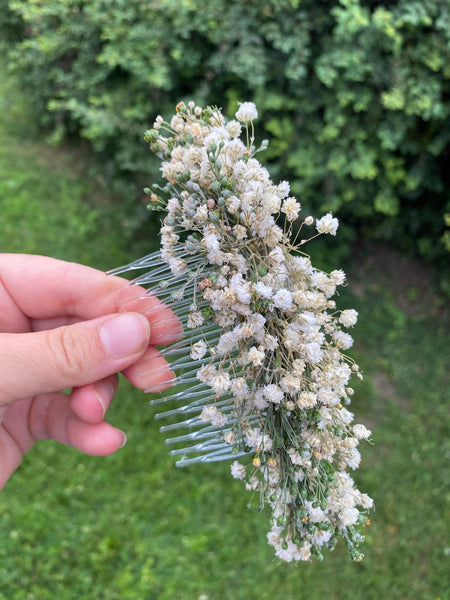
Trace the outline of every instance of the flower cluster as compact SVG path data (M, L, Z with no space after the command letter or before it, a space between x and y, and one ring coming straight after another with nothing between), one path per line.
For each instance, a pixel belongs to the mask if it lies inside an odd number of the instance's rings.
M354 342L347 330L357 322L356 310L337 310L333 295L346 279L342 269L326 273L316 268L301 250L307 240L301 235L314 221L313 217L300 218L300 203L290 194L289 182L273 183L268 172L254 156L268 144L255 149L253 121L258 115L254 103L241 103L234 119L228 122L217 108L201 108L192 103L180 103L169 123L158 117L145 138L162 161L162 174L167 183L158 193L148 190L151 207L167 212L161 228L161 251L137 265L151 269L143 282L151 283L154 291L170 302L182 320L188 336L166 351L166 356L180 356L173 364L185 389L168 397L186 402L183 407L168 412L175 415L193 415L178 425L194 430L173 440L192 444L173 452L183 455L180 464L234 458L230 471L255 496L258 507L271 506L271 528L267 537L279 558L286 561L321 558L324 548L334 549L339 537L344 538L354 559L360 560L361 527L368 523L367 513L374 502L357 488L347 470L357 468L360 462L359 441L370 437L370 431L362 425L355 425L348 407L353 391L349 384L352 374L361 377L358 366L344 353ZM314 222L316 231L308 239L320 234L336 235L338 220L329 213ZM252 460L236 459L250 454ZM173 430L173 424L161 429Z

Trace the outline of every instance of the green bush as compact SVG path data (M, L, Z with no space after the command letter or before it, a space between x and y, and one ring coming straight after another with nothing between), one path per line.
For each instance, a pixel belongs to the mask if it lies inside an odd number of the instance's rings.
M389 0L382 4L376 0L227 0L160 0L156 2L133 0L9 0L0 20L0 30L9 31L8 64L22 79L24 91L32 97L38 119L60 136L75 133L89 139L113 172L149 173L149 158L142 144L142 134L158 113L167 113L180 98L219 105L232 114L238 100L255 100L260 111L260 133L271 138L267 160L275 177L287 178L307 211L333 210L351 227L341 239L350 240L356 231L368 238L393 240L431 260L440 261L450 248L450 233L444 231L450 215L448 162L450 143L450 6L440 0Z

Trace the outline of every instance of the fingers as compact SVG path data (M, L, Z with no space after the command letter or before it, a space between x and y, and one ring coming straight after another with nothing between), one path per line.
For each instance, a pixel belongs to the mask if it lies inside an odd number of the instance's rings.
M133 311L138 312L147 318L151 327L151 344L156 345L166 345L181 338L183 332L181 324L173 311L165 305L160 302L154 295L148 293L142 287L128 288L126 297L118 301L118 311Z
M156 348L150 346L139 360L134 364L128 367L122 371L125 377L136 387L145 391L159 392L167 388L171 381L175 378L175 374L170 368L169 364L160 354Z
M0 254L0 272L3 285L22 312L32 318L52 318L56 316L77 315L82 318L89 319L116 311L116 293L129 287L129 283L125 280L117 277L109 277L96 269L43 256L14 254Z
M33 441L51 439L66 445L70 445L87 454L95 456L106 456L113 453L125 444L127 438L123 432L102 420L96 423L89 423L77 416L72 409L72 402L65 393L53 393L40 396L35 398L30 409L28 423L30 434ZM7 420L9 416L9 412L4 422L10 431L12 430L11 420Z
M8 404L13 400L74 387L78 387L99 381L126 368L137 361L144 353L148 347L150 336L150 329L148 320L138 313L117 314L46 331L21 334L0 334L0 367L1 371L0 404Z
M0 490L9 477L20 464L23 456L37 440L53 439L61 443L72 446L87 454L95 456L105 456L113 453L125 444L126 438L124 433L104 421L105 414L117 389L118 376L114 374L93 383L74 388L70 395L59 392L42 394L33 398L26 398L0 408L0 417L4 415L3 424L0 418ZM162 390L173 376L165 360L154 347L150 347L143 353L142 360L125 370L125 374L137 387L150 388L154 391Z
M89 423L96 423L103 420L118 387L118 378L115 374L100 381L73 389L70 395L71 409L76 416ZM133 365L123 370L123 375L137 388L147 391L158 392L164 390L176 376L170 368L169 364L154 347L149 347L141 358Z
M67 421L66 434L68 444L86 454L93 456L107 456L114 453L120 448L124 446L127 440L125 433L114 427L105 421L94 424L87 423L71 415Z
M0 426L0 490L2 489L12 473L18 468L22 461L23 453L20 448L4 426Z
M148 294L144 288L130 285L128 281L119 277L109 277L102 272L85 266L36 255L0 254L0 310L4 304L8 310L0 311L0 330L5 332L34 330L36 331L68 323L74 317L80 320L90 320L101 316L118 312L139 312L145 315L151 326L154 337L150 343L157 344L166 344L180 337L181 329L178 321L170 309L166 307L154 296ZM11 314L17 322L12 330Z
M116 392L118 384L118 378L115 374L109 377L95 383L73 389L70 395L70 405L74 415L88 423L97 423L103 421L106 413Z
M53 439L63 444L72 446L85 453L95 456L106 456L112 454L124 445L127 439L123 432L102 420L94 423L88 422L76 415L72 407L72 403L77 401L63 393L53 393L40 396L33 399L25 399L12 404L5 413L3 422L0 426L0 490L20 464L23 456L37 440Z
M16 304L4 285L1 279L1 269L0 271L0 332L11 332L9 333L25 332L30 330L30 323L28 318Z

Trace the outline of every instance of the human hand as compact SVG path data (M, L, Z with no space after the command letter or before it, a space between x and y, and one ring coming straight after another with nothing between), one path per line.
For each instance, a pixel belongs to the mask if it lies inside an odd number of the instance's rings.
M173 375L167 363L154 346L168 344L181 336L181 328L174 314L153 296L148 296L143 288L129 285L128 281L118 277L109 277L95 269L42 256L11 254L0 254L0 490L21 461L23 456L37 440L53 439L95 456L109 455L122 447L126 440L125 434L104 421L106 411L116 391L119 371L136 387L156 391L165 387ZM70 388L70 393L61 392Z

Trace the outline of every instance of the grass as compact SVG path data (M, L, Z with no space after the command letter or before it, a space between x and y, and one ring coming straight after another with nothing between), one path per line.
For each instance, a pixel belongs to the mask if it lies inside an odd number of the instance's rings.
M48 442L37 444L0 495L0 600L86 599L129 600L423 600L448 600L445 564L450 550L445 534L446 462L449 453L446 408L449 360L448 321L438 297L421 280L405 282L399 255L391 254L391 273L386 272L386 261L372 252L356 257L350 284L341 298L342 306L355 307L360 313L354 353L365 372L365 380L358 385L353 408L359 420L374 429L374 444L363 447L363 464L355 476L360 488L374 497L377 509L367 530L366 557L362 563L352 563L341 545L321 563L290 565L278 563L266 543L267 515L245 510L248 498L240 482L232 480L226 463L175 469L145 396L124 383L108 414L111 421L128 431L128 444L114 456L103 459L84 456L69 448ZM25 107L18 104L13 84L5 78L1 83L0 213L1 251L44 253L106 269L136 257L148 242L132 238L138 218L127 219L127 209L110 203L103 181L89 171L84 154L78 149L49 147L30 134Z

